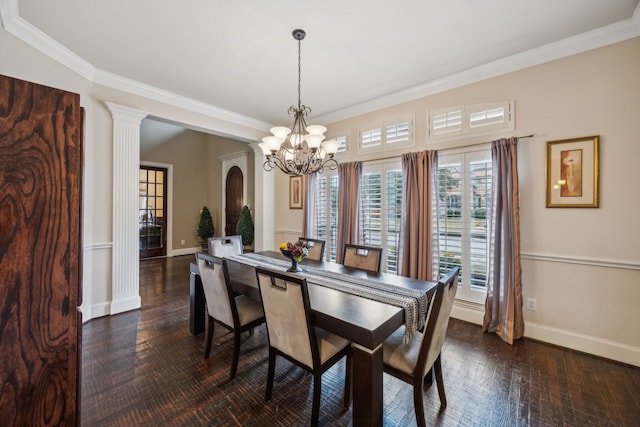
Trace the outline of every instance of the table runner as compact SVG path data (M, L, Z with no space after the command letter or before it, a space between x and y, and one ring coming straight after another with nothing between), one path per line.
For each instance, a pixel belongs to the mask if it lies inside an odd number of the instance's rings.
M405 344L420 329L424 326L424 322L428 305L425 291L413 290L367 278L363 278L332 272L309 266L304 266L305 270L301 273L296 273L304 276L308 282L369 299L403 308L405 313L405 331L404 338ZM272 269L280 267L287 268L291 265L290 261L281 260L254 253L245 253L247 254L228 256L227 259L255 267L257 266Z

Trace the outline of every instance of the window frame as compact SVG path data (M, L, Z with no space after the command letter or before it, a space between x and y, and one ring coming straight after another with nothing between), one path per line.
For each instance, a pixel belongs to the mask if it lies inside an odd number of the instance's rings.
M460 258L459 262L461 269L458 281L459 285L456 299L479 303L484 303L486 298L486 282L488 274L490 239L488 233L491 204L491 165L485 175L485 195L484 208L477 206L472 213L473 196L470 172L472 164L487 163L491 164L491 151L487 144L463 150L443 150L450 152L440 153L438 161L438 211L440 251L440 264L441 274L458 263L455 257L456 253L446 244L443 248L442 239L443 234L449 235L453 233L442 220L443 210L445 218L450 218L446 210L459 210L456 206L440 205L442 188L440 169L449 165L461 165L459 206L460 218ZM474 262L480 252L478 247L482 244L481 240L484 240L484 285L480 286L472 283L472 273L478 274L477 262ZM480 238L477 231L483 227L477 227L480 220L477 216L480 209L484 209L484 237ZM448 256L451 262L445 261ZM450 215L455 217L455 211ZM474 244L476 249L471 249Z

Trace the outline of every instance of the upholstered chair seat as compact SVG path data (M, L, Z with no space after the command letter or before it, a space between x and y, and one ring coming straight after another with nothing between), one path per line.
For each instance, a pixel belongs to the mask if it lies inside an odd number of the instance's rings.
M314 239L305 237L300 237L299 241L305 242L309 247L309 252L307 256L307 259L322 261L324 260L325 240Z
M266 321L269 344L269 359L265 400L271 401L275 372L276 356L281 356L312 373L314 384L311 421L312 426L318 425L322 373L346 356L344 403L345 408L349 408L351 396L350 390L351 378L351 343L347 340L313 325L306 279L298 276L263 268L256 268L256 274L260 290Z
M208 238L208 244L209 254L216 257L222 258L243 253L242 237L239 235L232 235L234 236L214 237Z
M417 424L421 427L425 426L423 394L425 379L433 370L435 376L442 409L447 405L443 379L441 360L441 351L444 343L450 315L458 284L459 267L453 267L437 285L427 313L425 326L422 333L416 333L407 344L403 343L404 327L397 329L383 344L383 366L384 372L413 385L414 399L414 407ZM432 382L428 381L426 385L430 386Z
M382 253L382 248L378 247L363 246L359 245L345 244L343 249L342 258L342 263L344 266L373 272L380 272Z
M204 359L209 359L213 339L215 322L234 333L234 351L230 373L230 379L235 378L239 359L241 333L248 331L252 333L254 327L264 323L265 319L261 303L243 295L235 295L231 287L226 260L202 253L197 253L196 258L205 296L209 321L205 345Z

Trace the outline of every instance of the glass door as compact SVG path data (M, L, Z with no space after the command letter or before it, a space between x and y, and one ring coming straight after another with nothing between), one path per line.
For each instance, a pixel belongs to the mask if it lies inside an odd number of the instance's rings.
M141 166L139 172L139 241L140 259L166 255L166 235L165 228L166 220L165 216L166 208L166 179L167 169L147 166Z

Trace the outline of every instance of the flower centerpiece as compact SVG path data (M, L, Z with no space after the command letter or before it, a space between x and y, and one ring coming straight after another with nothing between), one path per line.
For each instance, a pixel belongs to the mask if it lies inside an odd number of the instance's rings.
M291 272L298 272L303 270L297 264L302 261L302 259L308 255L308 245L304 242L298 241L294 243L289 242L280 244L280 250L283 255L288 258L291 259L292 263L291 267L286 271Z

